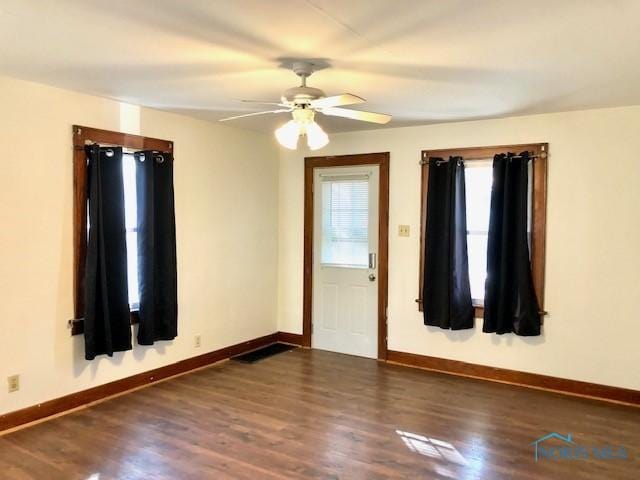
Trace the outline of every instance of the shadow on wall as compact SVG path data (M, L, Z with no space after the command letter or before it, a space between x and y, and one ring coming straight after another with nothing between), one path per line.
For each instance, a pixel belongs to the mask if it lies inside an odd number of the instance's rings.
M175 341L167 341L157 342L153 345L146 346L136 344L138 326L134 324L132 335L132 350L124 352L115 352L112 358L106 355L102 355L91 361L85 360L85 354L84 339L83 335L76 335L72 337L73 345L73 363L74 377L77 378L83 375L86 370L90 368L90 376L91 380L95 379L101 365L105 364L109 364L117 366L121 365L127 355L132 355L135 363L141 363L145 358L148 351L153 350L160 356L164 356L166 352L166 347L172 345Z
M545 333L543 328L541 335L537 336L520 336L513 334L506 334L502 335L492 334L487 334L482 332L481 319L476 319L476 324L474 328L461 330L447 330L432 326L424 326L430 334L440 334L445 336L449 342L464 342L469 341L474 335L491 335L491 341L493 345L505 345L509 347L515 344L539 345L545 343Z
M520 336L513 334L506 334L502 335L492 334L491 342L495 345L503 345L511 346L515 343L520 344L524 343L525 344L533 346L538 345L545 343L545 339L544 326L541 333L539 336Z
M448 340L454 342L465 342L469 340L475 333L475 329L453 330L446 330L436 326L429 326L425 325L425 327L429 333L437 334L441 334L447 337Z

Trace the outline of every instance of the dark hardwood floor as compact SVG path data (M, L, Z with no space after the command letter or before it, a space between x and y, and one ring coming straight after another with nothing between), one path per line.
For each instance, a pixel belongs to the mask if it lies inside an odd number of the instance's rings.
M0 437L0 479L71 479L94 480L117 479L434 479L640 479L640 409L631 408L385 364L366 359L318 351L296 349L253 364L227 362L118 397L92 407ZM582 447L624 446L630 459L534 459L533 440L551 432L572 436L572 441ZM562 445L553 439L546 447Z

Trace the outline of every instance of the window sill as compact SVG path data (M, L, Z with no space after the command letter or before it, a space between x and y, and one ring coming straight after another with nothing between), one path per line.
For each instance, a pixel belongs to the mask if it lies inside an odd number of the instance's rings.
M84 318L78 319L72 319L68 321L68 326L71 330L71 336L79 335L84 333ZM130 311L130 320L132 325L139 323L139 313L137 309Z
M483 318L484 316L484 309L483 305L475 304L473 305L474 309L474 318ZM423 308L422 299L415 299L416 303L418 303L418 308L420 312L423 312Z

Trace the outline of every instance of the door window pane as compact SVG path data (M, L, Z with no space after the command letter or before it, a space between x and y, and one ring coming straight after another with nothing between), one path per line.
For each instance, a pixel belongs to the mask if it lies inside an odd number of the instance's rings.
M321 263L326 264L366 268L368 264L368 227L369 185L368 178L339 178L335 177L322 181L322 230Z

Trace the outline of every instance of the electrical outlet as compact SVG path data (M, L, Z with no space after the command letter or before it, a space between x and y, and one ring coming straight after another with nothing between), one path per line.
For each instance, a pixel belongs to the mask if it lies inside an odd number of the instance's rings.
M410 236L410 226L408 225L399 225L398 230L398 234L399 236L408 237Z
M201 337L200 335L196 335L194 338L194 344L195 348L200 348L201 346Z
M12 375L7 378L8 382L8 392L10 393L18 391L20 387L20 379L19 375Z

